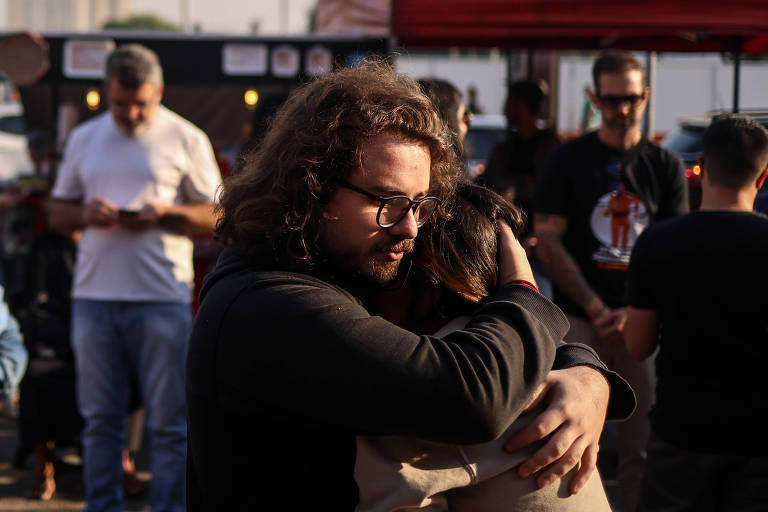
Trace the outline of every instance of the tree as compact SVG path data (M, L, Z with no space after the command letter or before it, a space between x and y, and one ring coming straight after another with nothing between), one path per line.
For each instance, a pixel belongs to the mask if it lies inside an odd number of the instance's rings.
M153 14L137 14L117 21L113 19L107 21L103 27L104 30L116 29L131 30L175 31L180 32L181 28L177 25Z

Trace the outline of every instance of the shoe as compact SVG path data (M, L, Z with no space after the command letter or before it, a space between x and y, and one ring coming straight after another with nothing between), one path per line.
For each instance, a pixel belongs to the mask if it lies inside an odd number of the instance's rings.
M48 501L52 499L56 491L55 472L53 460L43 461L39 471L36 467L35 476L35 484L30 493L31 496L42 501Z

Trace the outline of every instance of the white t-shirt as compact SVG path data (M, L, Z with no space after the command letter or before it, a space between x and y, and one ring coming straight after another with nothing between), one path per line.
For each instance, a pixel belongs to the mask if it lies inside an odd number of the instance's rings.
M117 127L109 111L77 127L70 135L51 196L57 199L91 201L95 198L107 199L123 209L137 210L148 204L168 205L191 203L211 203L221 182L221 176L208 138L201 130L160 104L146 130L135 136L128 136ZM73 286L73 298L107 300L190 302L193 282L192 243L188 237L157 228L141 231L134 231L118 226L105 228L89 226L84 231L79 246Z

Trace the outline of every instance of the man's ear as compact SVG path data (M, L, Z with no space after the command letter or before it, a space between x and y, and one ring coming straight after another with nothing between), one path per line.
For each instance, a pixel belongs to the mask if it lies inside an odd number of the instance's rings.
M599 107L599 99L596 92L593 89L589 88L585 88L585 93L592 103Z
M765 181L767 176L768 176L768 168L766 168L761 173L756 181L756 189L760 189Z
M650 91L649 87L645 87L642 94L643 96L643 106L647 106L650 96Z

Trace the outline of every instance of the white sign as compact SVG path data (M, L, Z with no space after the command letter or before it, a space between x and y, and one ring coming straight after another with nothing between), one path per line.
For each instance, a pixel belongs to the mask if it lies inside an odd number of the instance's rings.
M231 75L265 75L267 71L267 45L229 44L223 46L222 55L222 70L224 74Z
M104 79L105 74L105 65L107 57L115 48L115 44L113 40L66 40L64 47L64 75L70 78Z
M298 74L300 57L299 51L294 47L287 45L276 46L272 51L271 60L272 74L277 77L281 77L285 78L294 77Z
M308 49L306 54L305 73L310 76L318 76L330 72L332 69L332 52L327 48L320 45L315 45Z

